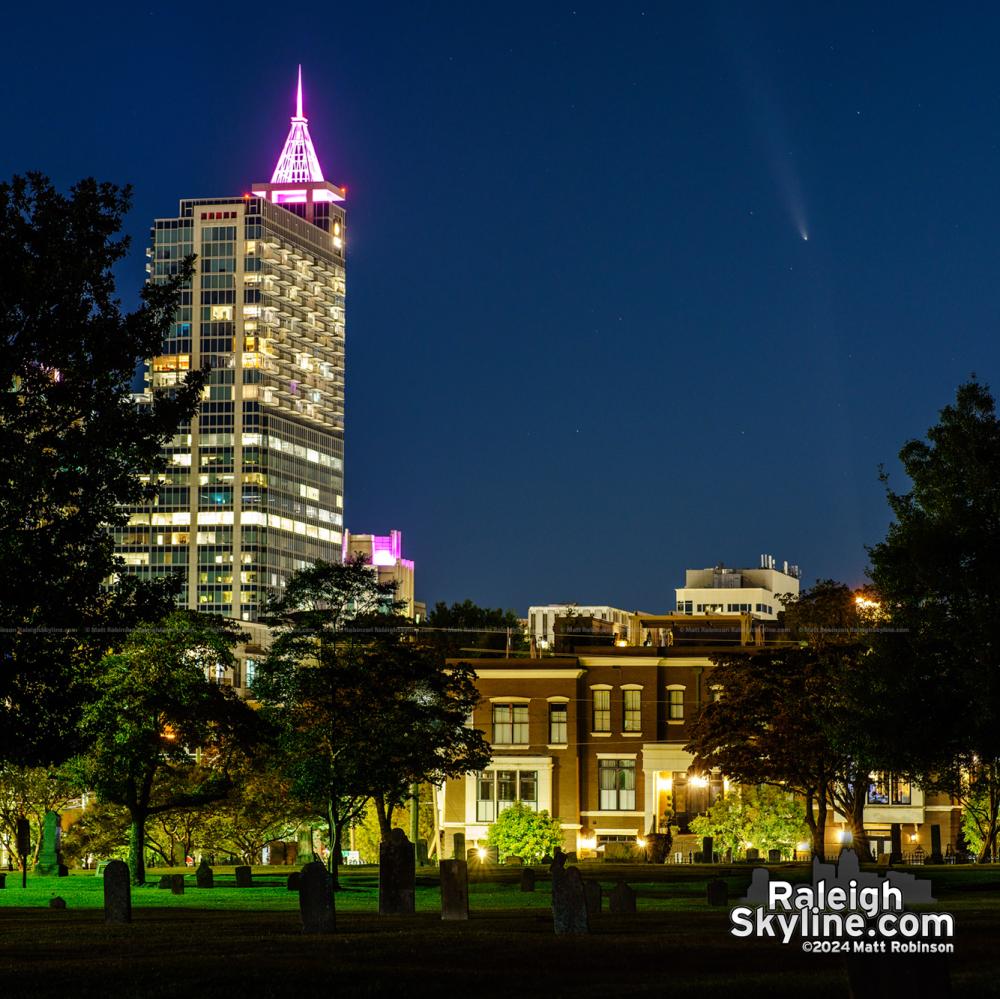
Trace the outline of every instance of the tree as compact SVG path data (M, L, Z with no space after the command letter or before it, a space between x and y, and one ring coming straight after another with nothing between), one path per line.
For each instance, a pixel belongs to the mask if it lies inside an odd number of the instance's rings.
M202 851L237 855L247 864L259 863L263 849L267 844L293 834L302 816L302 807L290 793L290 783L274 766L263 763L255 764L245 757L229 769L234 789L225 799L203 809L195 837Z
M725 850L731 850L734 857L744 855L748 844L765 852L775 848L789 854L810 831L805 822L805 810L800 800L790 793L769 785L736 787L713 804L707 813L692 820L690 826L691 832L703 836L712 836L718 846Z
M546 810L535 812L519 800L503 810L489 829L487 840L489 845L496 848L501 862L507 856L518 856L526 863L539 863L546 857L551 857L557 848L562 848L563 837L559 820L550 816Z
M353 557L342 564L322 562L295 575L269 613L275 635L268 655L258 670L254 691L281 732L294 794L323 808L328 824L333 866L339 862L343 830L363 809L368 798L374 798L382 837L390 835L393 810L407 797L410 783L437 782L485 765L490 753L481 733L464 725L478 697L468 668L447 669L436 650L414 644L398 629L394 583L380 583L364 557Z
M189 273L189 264L170 282L145 286L139 310L125 314L115 296L113 268L125 255L129 240L118 235L130 204L130 189L85 179L61 195L43 175L33 173L0 186L0 435L0 758L48 764L66 757L83 693L77 680L107 649L110 636L93 632L114 617L115 594L101 589L116 567L109 527L123 522L122 505L149 499L156 485L143 484L139 473L155 473L161 466L160 447L197 406L204 375L193 371L174 392L146 410L135 407L129 392L137 363L160 352L178 301L179 284Z
M800 794L805 802L805 819L812 836L814 856L823 857L826 825L830 809L840 812L851 824L857 850L868 853L863 813L873 765L874 745L854 715L871 687L874 666L851 591L844 585L824 580L785 607L792 638L788 644L747 654L739 652L713 657L712 685L721 688L720 700L707 704L695 722L687 749L696 755L698 765L716 767L739 784L767 784Z
M149 817L222 799L229 792L228 755L255 737L254 712L230 690L207 680L207 672L233 664L232 647L240 637L224 619L177 610L159 626L142 626L134 632L122 651L105 657L92 680L93 697L84 710L80 726L89 748L74 767L83 783L97 792L100 800L126 806L130 815L129 862L134 884L144 883L146 826Z
M480 607L470 600L460 603L454 602L450 607L443 602L438 602L429 614L427 620L427 630L420 632L421 641L431 643L446 656L459 656L463 652L481 650L504 650L521 651L525 645L522 626L515 611Z
M92 803L66 831L62 841L62 853L65 863L72 865L83 865L97 859L128 859L129 826L130 822L128 810L121 806L108 804Z
M44 816L47 811L60 811L80 795L80 789L63 775L45 768L32 768L3 763L0 767L0 839L9 854L15 855L19 863L27 859L29 866L36 862L41 844ZM17 850L17 823L20 818L28 818L32 826L32 856L25 858L21 857Z
M948 792L978 817L982 860L996 855L1000 823L1000 581L996 558L1000 549L1000 427L994 399L987 386L973 380L958 387L955 401L945 407L924 440L908 440L898 454L911 488L901 493L893 490L883 469L882 478L893 517L884 540L869 549L870 575L891 626L878 636L876 650L882 682L873 697L883 705L882 749L898 770L915 774L925 789Z

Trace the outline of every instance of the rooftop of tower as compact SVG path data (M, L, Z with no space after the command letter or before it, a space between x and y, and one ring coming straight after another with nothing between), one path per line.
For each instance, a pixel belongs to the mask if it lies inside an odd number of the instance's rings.
M252 188L254 194L268 199L277 204L288 204L310 202L343 202L346 198L346 189L335 185L325 179L308 128L308 120L304 114L303 103L302 72L300 64L298 70L295 111L290 120L290 128L269 183L254 184Z

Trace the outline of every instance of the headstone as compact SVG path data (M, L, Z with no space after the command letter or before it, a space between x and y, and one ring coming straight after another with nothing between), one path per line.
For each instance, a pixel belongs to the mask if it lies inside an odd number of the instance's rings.
M0 873L0 890L5 889L6 885L5 886L6 873Z
M512 855L507 857L506 857L504 862L506 866L523 866L524 861L520 856Z
M759 849L750 847L746 851L746 861L759 861Z
M782 858L780 849L770 849L768 852L768 864L777 864L781 863Z
M326 934L333 933L335 929L335 917L332 875L322 862L314 861L304 866L300 874L299 887L299 901L303 932L307 934Z
M619 880L609 896L609 906L611 914L636 914L636 898L634 890L623 880Z
M716 906L724 906L728 904L728 890L727 883L721 879L716 878L709 881L707 887L707 901L709 905Z
M600 915L602 906L602 890L598 881L588 879L583 882L585 898L588 920L592 920Z
M214 887L214 872L205 859L202 859L196 871L196 884L199 889L210 889Z
M464 833L455 833L453 837L453 844L452 859L458 860L462 860L466 859L466 841Z
M552 902L554 931L556 935L589 933L589 923L584 884L578 868L565 866L567 855L558 850L552 866Z
M468 885L468 869L466 861L456 860L442 860L440 864L441 920L467 920L469 916Z
M55 896L50 899L49 904L49 908L62 910L66 909L66 901L61 897Z
M301 885L301 876L300 872L291 872L288 876L286 882L286 887L288 891L295 892L300 891Z
M175 874L170 876L171 883L170 886L172 894L177 895L183 895L185 890L185 879L183 874Z
M928 862L931 864L941 864L944 862L941 848L941 828L939 824L931 824L931 853Z
M171 888L172 884L171 875L162 875L159 880L158 884L158 888L168 890Z
M901 864L903 860L902 847L902 831L900 823L892 823L890 827L891 846L890 859L890 864Z
M712 863L714 860L714 842L712 836L704 836L702 843L702 861L705 863Z
M105 921L113 923L131 923L131 913L130 874L127 864L119 860L115 860L106 864L103 873L104 907Z
M248 866L239 866L235 868L235 884L237 888L248 888L252 887L252 869Z
M525 867L521 870L520 883L520 891L526 893L535 891L536 879L535 871L529 867Z
M414 847L402 829L394 828L388 840L380 843L379 858L379 914L413 914L415 910L415 860Z
M37 874L44 876L57 876L59 872L60 859L59 854L60 826L58 813L50 810L44 814L42 842L35 870Z

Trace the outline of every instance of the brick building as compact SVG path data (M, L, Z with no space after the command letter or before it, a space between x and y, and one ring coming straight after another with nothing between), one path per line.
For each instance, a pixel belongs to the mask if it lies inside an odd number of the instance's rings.
M720 772L696 772L692 755L685 752L690 726L703 705L713 698L710 655L737 647L757 646L776 639L747 617L713 618L711 625L670 615L656 618L642 615L641 627L669 637L671 643L652 647L586 647L575 654L531 659L480 659L471 661L482 697L472 723L486 733L495 753L487 770L446 783L441 808L445 855L451 855L454 833L463 833L469 846L486 838L489 825L506 806L516 800L560 818L564 832L564 849L584 855L616 842L636 843L647 831L665 829L667 820L681 828L673 849L683 855L696 847L696 837L688 835L688 822L728 791L728 782ZM872 785L865 819L875 852L888 852L890 823L903 823L904 851L930 850L930 823L941 825L942 845L956 844L960 809L945 797L930 797L906 782L878 776ZM827 831L831 849L841 841L843 825L832 815Z

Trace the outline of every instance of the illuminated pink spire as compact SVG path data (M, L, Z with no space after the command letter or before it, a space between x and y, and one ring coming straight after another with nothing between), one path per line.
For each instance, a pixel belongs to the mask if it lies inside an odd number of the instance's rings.
M291 119L291 127L273 173L271 183L299 183L322 182L324 178L308 129L308 121L303 112L301 64L298 71L296 102L296 113Z

